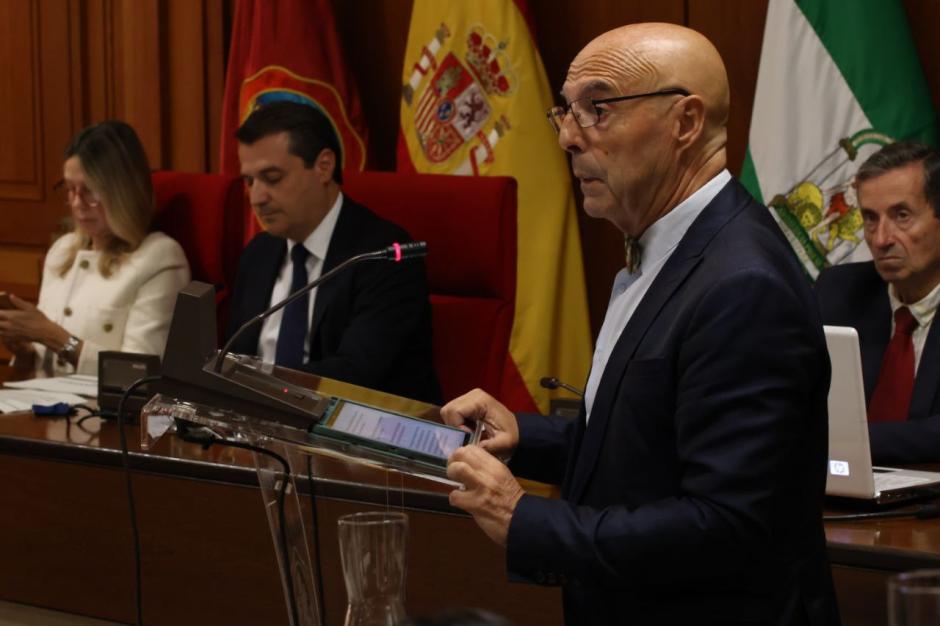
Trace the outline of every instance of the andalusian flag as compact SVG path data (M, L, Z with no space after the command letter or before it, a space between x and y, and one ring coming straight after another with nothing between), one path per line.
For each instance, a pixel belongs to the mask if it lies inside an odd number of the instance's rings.
M862 223L850 182L861 162L884 144L908 138L937 145L938 124L900 0L859 0L849 3L826 0L769 0L748 149L741 176L750 192L769 206L812 278L828 265L871 258L862 238Z
M577 217L567 162L544 113L553 103L547 78L522 10L513 0L462 1L415 0L404 64L399 169L442 174L514 176L518 183L518 257L515 317L510 342L510 360L502 390L490 390L513 410L548 410L549 392L538 385L540 377L553 376L580 386L586 378L592 354ZM446 219L446 207L442 207L442 219Z

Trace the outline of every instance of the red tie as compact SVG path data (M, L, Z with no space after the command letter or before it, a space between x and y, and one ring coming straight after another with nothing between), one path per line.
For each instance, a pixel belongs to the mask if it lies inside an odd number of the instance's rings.
M877 385L870 403L868 413L869 421L903 421L907 419L914 383L915 358L913 342L911 336L917 322L908 308L903 306L894 311L895 331L884 355Z

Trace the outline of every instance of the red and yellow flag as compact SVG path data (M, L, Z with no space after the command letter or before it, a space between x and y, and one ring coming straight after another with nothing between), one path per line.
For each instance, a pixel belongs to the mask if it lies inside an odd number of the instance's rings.
M415 0L404 64L398 168L402 170L443 174L514 176L518 183L518 250L515 316L510 342L510 360L502 389L490 390L513 410L548 410L549 392L539 386L540 377L553 376L579 386L585 381L591 358L591 344L578 223L567 161L544 114L553 103L549 83L521 7L512 0L469 2L458 0Z
M221 122L221 172L237 175L240 170L234 133L255 107L276 100L292 100L316 106L331 120L340 140L343 157L342 168L362 170L366 163L365 129L358 94L345 66L329 0L236 0ZM258 232L257 222L251 218L245 236L249 239Z

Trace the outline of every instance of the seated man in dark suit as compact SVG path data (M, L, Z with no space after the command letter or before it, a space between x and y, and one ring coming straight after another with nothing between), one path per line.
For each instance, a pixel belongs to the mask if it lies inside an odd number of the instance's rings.
M314 107L291 102L276 102L255 110L236 132L241 169L253 208L265 231L257 235L242 253L233 292L228 333L229 337L247 320L354 255L409 240L408 233L343 195L340 188L342 156L338 139L328 119ZM431 317L424 265L420 260L401 263L367 262L351 267L245 333L232 347L235 352L260 356L266 361L398 395L433 402L440 397L432 362Z
M926 146L909 142L891 144L870 157L856 174L856 191L864 222L864 235L874 261L831 267L820 274L816 290L825 324L855 327L859 334L868 411L872 458L876 464L940 461L940 328L932 326L940 298L940 154Z
M631 24L595 38L572 61L561 92L566 103L547 112L584 194L584 209L589 215L609 220L624 236L627 264L615 280L578 420L514 413L478 389L447 404L441 414L448 423L467 427L482 419L488 434L480 446L460 447L449 459L448 474L466 487L451 493L450 503L471 513L484 532L507 550L508 570L533 582L563 585L567 625L754 625L801 626L839 623L827 562L821 516L826 476L828 357L813 290L768 210L753 200L725 168L729 91L726 71L716 48L700 33L672 24ZM514 475L561 484L560 500L524 493Z

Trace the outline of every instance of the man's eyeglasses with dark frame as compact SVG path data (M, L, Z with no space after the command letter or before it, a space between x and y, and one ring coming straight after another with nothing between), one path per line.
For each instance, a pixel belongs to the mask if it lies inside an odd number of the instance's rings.
M596 99L590 97L580 98L565 105L553 106L547 110L546 115L554 130L559 133L565 118L570 110L580 127L585 128L593 126L598 122L601 111L598 105L647 97L673 95L680 95L684 97L691 95L688 91L682 88L669 88L660 91L638 94Z

